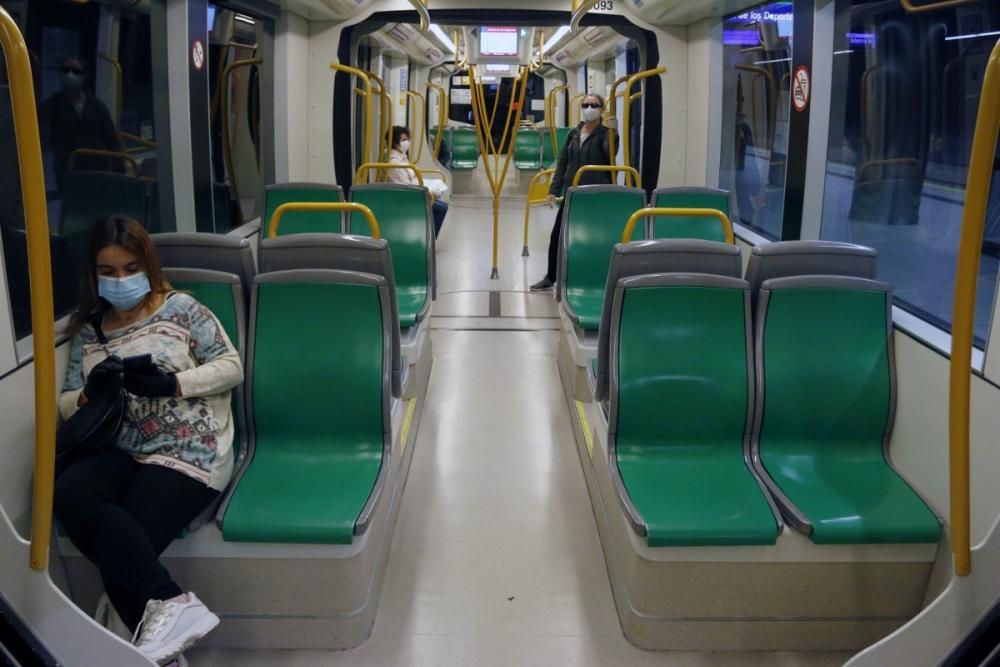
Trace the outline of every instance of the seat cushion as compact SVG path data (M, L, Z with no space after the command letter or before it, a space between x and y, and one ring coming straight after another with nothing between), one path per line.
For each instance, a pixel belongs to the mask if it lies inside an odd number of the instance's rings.
M571 287L567 289L567 302L572 309L571 316L575 315L578 327L585 330L598 330L601 318L604 295L603 291Z
M940 538L940 529L937 519L910 487L886 464L880 453L880 443L874 442L862 446L833 448L790 443L786 446L772 444L762 455L765 468L784 493L808 518L813 526L812 541L818 544L921 543L937 543ZM801 455L808 450L809 456Z
M397 290L397 304L399 316L399 324L400 328L408 328L413 326L419 321L418 316L421 312L426 304L428 291L424 287L416 286L405 290L401 289Z
M339 544L352 544L355 523L372 490L381 465L381 442L356 443L335 441L331 441L258 443L253 463L240 481L224 520L223 533L226 541Z
M689 546L768 545L775 543L777 534L774 516L756 480L752 477L742 459L731 455L734 449L738 450L740 443L731 443L717 448L700 445L690 448L674 443L668 448L631 447L627 442L618 441L617 448L619 468L628 493L647 526L647 544L652 547Z

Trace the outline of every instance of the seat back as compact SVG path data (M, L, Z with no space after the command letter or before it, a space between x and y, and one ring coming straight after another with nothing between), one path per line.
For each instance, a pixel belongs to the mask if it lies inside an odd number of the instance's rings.
M244 292L244 304L249 302L250 289L257 270L250 241L244 238L208 233L184 233L178 232L153 234L152 238L164 267L171 268L198 269L237 275L242 285Z
M261 274L255 279L247 366L249 419L254 459L240 480L223 523L226 539L245 541L348 543L367 526L388 473L391 452L390 371L394 325L385 277L346 271L307 269ZM290 496L311 498L319 506L295 507L283 492ZM336 477L335 489L323 484L322 474L337 474L338 468L352 473Z
M264 240L261 245L259 260L262 273L271 273L306 270L327 270L374 275L385 279L386 298L390 307L390 320L395 332L391 341L391 375L393 394L397 396L401 395L403 381L396 293L393 263L387 240L336 234L295 234Z
M469 127L457 127L452 130L451 138L452 160L452 170L469 170L474 169L478 166L479 158L479 141L477 137L475 128Z
M390 243L400 327L408 328L422 320L430 306L433 254L433 225L430 200L426 187L393 183L356 185L351 192L351 201L368 206L378 221L382 237ZM367 236L370 232L363 215L352 213L349 219L349 234Z
M680 187L676 188L661 188L654 191L651 206L673 208L703 208L721 210L728 218L729 214L729 192L720 189L693 187ZM654 217L651 222L650 238L692 238L723 242L726 241L725 233L718 220L704 217L675 217Z
M541 169L542 163L542 148L541 141L542 135L537 130L531 129L521 129L518 133L515 142L515 148L514 161L516 169L527 170L536 170Z
M85 265L87 239L91 228L97 220L110 216L120 216L133 219L144 227L147 223L148 199L148 184L146 180L112 172L86 171L68 171L64 177L61 192L62 201L58 233L67 240L81 267Z
M664 239L636 242L616 245L613 250L607 278L598 338L596 400L606 400L608 393L608 372L611 313L615 290L622 279L648 274L675 273L708 274L739 278L742 267L739 247L730 244L690 239Z
M568 188L563 216L559 268L559 295L566 301L567 311L577 324L585 322L585 328L597 329L600 317L600 301L605 289L612 250L619 242L629 217L645 205L645 193L641 189L615 185L593 185ZM635 240L645 239L645 230L637 230L634 236Z
M748 428L752 394L752 359L748 289L745 281L733 277L702 274L652 274L621 279L616 286L612 307L610 342L610 395L609 432L622 436L628 434L630 442L645 447L727 447L741 453ZM665 418L664 409L669 407L670 419Z
M265 209L261 227L261 240L267 238L269 224L274 213L280 205L291 202L322 203L340 202L344 201L343 189L337 185L314 183L284 183L270 185L265 188ZM338 212L321 212L291 211L283 216L278 232L278 236L302 233L343 233L343 216Z
M786 241L757 245L752 248L745 276L751 288L751 303L756 305L758 294L764 282L769 279L805 275L847 276L868 279L876 278L877 251L873 248L847 243L828 241Z

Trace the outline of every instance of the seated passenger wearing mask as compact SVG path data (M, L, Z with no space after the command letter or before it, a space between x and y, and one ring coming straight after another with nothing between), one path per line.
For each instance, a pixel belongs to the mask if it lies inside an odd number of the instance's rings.
M234 428L229 392L244 379L240 357L215 315L189 294L174 291L164 278L152 240L138 222L112 216L98 221L91 231L81 302L67 329L72 336L69 365L58 407L64 419L109 387L123 386L130 398L121 432L112 446L70 464L56 481L54 514L75 546L99 569L108 597L124 623L134 632L133 643L149 660L164 665L215 627L220 620L192 593L183 591L158 558L179 533L214 502L232 477ZM99 343L93 323L99 321L108 345Z
M389 138L391 146L390 162L398 164L405 164L410 163L409 153L410 145L410 133L408 128L395 126L391 129ZM447 203L439 199L435 194L432 206L432 212L434 223L434 234L437 239L443 224L444 220L449 208ZM411 169L390 169L386 171L390 181L403 184L420 185L417 176Z

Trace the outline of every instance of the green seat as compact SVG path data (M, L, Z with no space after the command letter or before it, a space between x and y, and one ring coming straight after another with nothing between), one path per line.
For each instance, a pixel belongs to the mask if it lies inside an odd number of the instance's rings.
M559 272L560 291L567 313L576 325L582 329L596 331L599 327L608 271L612 251L619 242L630 214L645 206L645 193L641 189L615 185L593 185L568 189L564 213ZM633 236L634 240L645 239L644 228L637 228Z
M342 202L344 198L342 188L335 185L312 183L282 183L265 187L265 212L263 217L260 238L267 238L269 224L274 212L280 205L292 202L319 203ZM278 231L278 236L300 233L342 233L343 229L342 214L335 212L291 212L283 216Z
M145 227L148 207L148 183L141 179L117 173L92 171L68 171L65 176L60 193L62 200L59 234L65 238L80 266L86 266L87 240L91 227L97 220L110 216L121 216L133 219Z
M431 242L433 231L428 195L425 188L405 184L381 183L354 186L351 193L352 201L366 205L372 210L380 226L382 237L389 242L396 288L396 299L400 328L413 327L425 317L430 305L432 267ZM349 233L362 236L371 235L362 214L352 213L349 224Z
M766 478L790 523L818 544L935 543L940 539L940 526L934 514L895 471L886 457L894 410L891 346L890 287L877 281L851 277L803 276L765 280L758 299L759 334L755 349L761 371L758 413L763 415L755 435L755 446Z
M364 273L310 269L262 274L256 277L248 370L252 460L237 483L224 515L222 530L226 541L349 544L366 530L388 473L391 443L389 361L394 320L388 305L386 279Z
M618 325L610 341L611 379L609 434L609 458L621 502L634 528L652 546L713 546L774 544L781 526L759 480L746 464L750 382L750 313L747 283L737 278L699 274L649 274L620 280L615 290L613 315Z
M571 128L567 127L556 127L556 144L558 148L554 150L552 144L551 131L547 130L542 132L542 163L547 168L552 167L557 159L560 152L565 144Z
M432 150L436 142L440 127L436 126L429 129L428 145L431 151ZM442 141L450 148L453 144L452 137L453 132L452 128L445 126L443 130L443 137Z
M541 139L542 135L536 130L530 129L523 129L518 132L515 143L515 150L514 159L515 167L520 170L539 170L542 166L542 154Z
M690 187L662 188L654 191L651 206L673 208L703 208L720 210L729 217L729 192L719 189ZM651 238L692 238L722 242L726 242L726 236L720 223L716 218L702 217L653 217L651 224Z
M471 127L457 127L452 130L452 141L451 145L452 153L452 170L472 170L478 166L480 153L478 140L475 129Z

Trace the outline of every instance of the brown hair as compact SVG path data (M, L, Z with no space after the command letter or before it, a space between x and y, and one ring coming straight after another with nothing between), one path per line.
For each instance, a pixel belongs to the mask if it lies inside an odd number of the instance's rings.
M85 269L81 285L81 295L79 307L73 314L67 327L67 334L74 335L85 325L89 323L93 316L107 307L107 303L99 297L97 283L97 256L102 249L108 246L117 245L135 255L146 274L150 284L151 291L145 298L144 304L148 304L150 299L170 292L172 288L164 276L160 259L150 236L140 224L130 218L111 216L97 221L89 231Z

